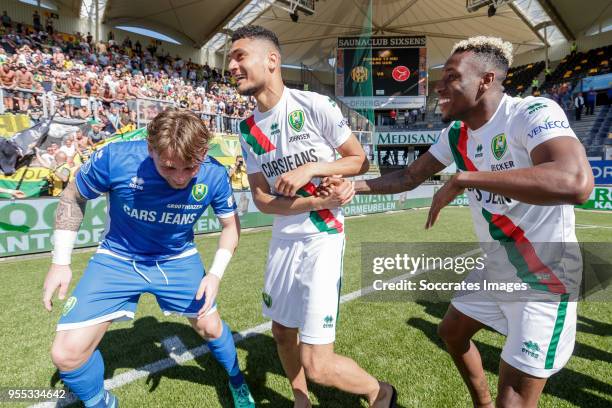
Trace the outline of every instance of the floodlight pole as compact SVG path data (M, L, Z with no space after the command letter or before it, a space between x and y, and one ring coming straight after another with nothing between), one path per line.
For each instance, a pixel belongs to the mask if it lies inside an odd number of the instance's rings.
M94 0L95 4L95 35L96 43L100 42L99 29L100 29L99 24L99 0Z
M547 30L545 26L544 30L545 44L546 42L545 49L545 73L548 72L549 56L549 48L547 36Z
M229 38L226 33L225 37L224 46L224 52L222 68L222 78L224 78L225 77L226 65L228 50L228 40Z
M549 61L549 51L550 45L548 41L547 34L547 28L554 25L555 24L551 21L544 21L533 27L536 32L543 28L544 34L545 58L545 70L548 70L549 64L548 59Z

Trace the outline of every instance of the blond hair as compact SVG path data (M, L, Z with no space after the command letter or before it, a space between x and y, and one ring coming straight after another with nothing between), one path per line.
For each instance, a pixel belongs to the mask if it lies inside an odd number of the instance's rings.
M186 162L192 162L201 161L208 150L208 146L211 136L202 119L192 112L185 110L170 108L157 115L147 126L149 146L158 154L165 152L173 155Z
M513 60L513 47L511 43L498 37L484 36L475 36L459 42L455 44L451 52L451 55L459 52L465 52L469 51L474 53L486 63L492 63L499 68L506 72L511 65Z

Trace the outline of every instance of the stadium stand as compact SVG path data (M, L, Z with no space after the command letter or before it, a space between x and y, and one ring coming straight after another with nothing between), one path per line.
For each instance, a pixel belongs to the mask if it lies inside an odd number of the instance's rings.
M608 138L612 124L612 111L609 104L595 108L595 114L586 118L579 123L575 122L572 123L572 127L580 138L587 151L587 156L600 156L602 148Z
M513 42L516 62L503 84L511 96L539 94L560 103L591 160L612 159L612 122L612 91L597 81L595 110L586 109L590 89L583 77L609 73L610 53L611 33L609 0L560 0L437 0L433 1L365 0L183 0L9 0L1 2L13 19L0 17L0 146L19 134L24 149L35 150L29 157L14 149L24 166L0 171L0 253L5 291L3 354L9 368L2 375L5 384L40 385L56 394L33 402L38 406L82 406L47 355L57 316L86 301L77 293L64 301L56 300L53 314L42 313L39 300L42 278L48 268L55 238L53 221L62 188L95 151L110 143L146 138L145 123L169 105L197 111L215 133L209 152L228 168L242 228L246 229L224 281L219 303L233 328L239 359L258 406L290 406L293 402L269 324L261 318L261 285L272 217L259 211L242 177L234 172L241 149L238 123L255 108L254 100L237 95L230 77L218 67L227 67L229 36L243 24L259 24L277 33L282 47L283 78L287 87L325 93L339 107L372 163L365 179L403 168L428 150L432 136L448 125L442 122L434 83L455 41L484 33ZM458 251L443 259L460 260L476 244L467 191L453 199L432 230L422 228L433 196L456 171L454 164L413 190L397 194L359 195L344 209L349 221L342 291L338 293L341 320L325 318L338 326L337 348L357 357L365 369L398 386L398 406L450 407L470 405L470 397L445 348L438 327L447 305L443 290L424 297L405 298L410 292L395 290L401 301L382 302L368 295L366 248L400 248L397 243L424 244L437 252ZM178 318L158 314L154 296L144 295L133 323L113 324L100 347L105 360L104 385L120 398L122 407L163 406L233 407L218 367L209 367L210 349ZM411 69L426 85L414 101L367 106L340 100L338 73L351 67L338 52L339 37L425 37L427 48L422 69ZM610 304L586 297L588 284L610 284L597 273L584 278L585 297L578 305L575 356L543 389L540 407L608 406L612 398L609 365ZM584 264L594 259L594 272L611 241L609 212L612 208L612 181L598 184L586 204L576 214L576 236L587 249ZM109 225L109 196L90 202L78 236L78 247L72 258L74 284ZM482 365L494 396L503 404L498 358L504 338L493 330L483 330L474 341L482 354ZM310 388L313 405L345 407L367 404L363 399L316 386ZM223 228L210 208L194 225L194 234L207 234ZM513 351L527 359L541 357L546 343L532 337ZM215 236L195 239L205 266L213 263ZM583 90L585 106L581 119L576 121L574 97ZM20 135L44 126L54 114L53 130L25 138ZM560 303L555 328L572 323ZM148 38L132 28L143 28L178 42ZM156 278L167 278L157 263L150 267ZM378 277L399 286L391 271ZM30 142L43 133L48 138L37 146ZM31 25L33 11L46 21ZM497 198L504 207L502 195L489 194L491 206ZM314 14L294 6L309 3ZM553 59L544 71L543 53ZM149 208L153 204L139 199L133 203ZM143 188L137 172L133 189ZM598 164L603 173L611 168L608 162ZM598 36L593 35L590 25L598 26ZM167 209L178 214L180 204ZM141 274L133 262L134 278Z
M114 133L132 130L144 124L165 106L173 105L199 112L213 131L224 134L237 134L240 119L249 115L254 107L253 101L238 95L234 90L229 73L224 75L217 69L159 51L154 42L146 46L125 36L122 41L116 41L111 30L107 41L94 42L91 35L61 33L49 26L44 30L35 30L33 26L18 23L0 27L0 87L4 112L27 114L36 123L41 117L54 113L61 118L88 120L93 126L85 131L86 137L79 148L84 151L98 139L108 137ZM550 67L555 67L543 82L544 61L537 61L510 68L504 83L507 93L514 96L533 93L534 80L542 80L536 94L551 98L560 104L567 112L577 133L591 156L600 155L609 133L611 120L608 114L608 107L597 107L594 116L585 117L579 123L573 120L573 100L579 78L609 72L611 45L582 52L573 51L557 63L552 63ZM430 94L424 108L382 113L376 118L377 130L441 130L444 126L437 111L437 96L430 85ZM328 95L336 100L363 144L371 143L371 122L335 99L333 86L319 80L311 68L303 64L301 81L288 81L288 86L308 89ZM22 67L33 74L29 84L20 72ZM136 101L148 101L148 106L139 106L141 113L137 115ZM15 77L12 84L7 85L6 77L12 73ZM20 87L19 81L26 84L26 88Z
M610 59L612 55L612 46L606 46L593 49L583 52L577 52L569 54L561 60L559 64L552 73L548 84L552 84L577 78L608 73L610 69Z
M534 79L538 77L545 67L544 61L537 62L510 68L506 78L503 83L507 93L513 96L521 95L529 88L530 88Z
M532 94L549 98L558 103L566 112L572 127L585 147L589 156L597 157L601 156L604 145L611 144L609 136L612 125L612 110L606 103L610 104L605 90L601 90L596 94L597 105L594 111L594 115L583 115L580 121L575 120L574 109L574 99L579 91L580 79L589 76L602 75L609 72L612 45L588 50L583 52L570 52L561 61L553 62L552 66L557 65L546 81L541 83L537 90L533 90L533 80L542 77L545 66L544 61L538 61L510 68L507 77L503 82L506 92L513 96L524 96ZM427 100L425 116L420 114L414 120L398 120L393 124L386 123L378 130L422 130L441 129L445 126L437 113L437 95L431 91ZM403 117L404 113L400 112L398 117ZM584 96L586 101L586 89Z
M3 28L0 38L0 62L5 111L28 114L35 119L42 117L44 108L64 118L92 119L103 123L106 130L112 132L137 123L135 99L147 99L190 109L200 113L213 131L228 133L237 133L239 120L247 116L254 106L250 99L238 95L233 89L229 75L223 76L216 68L187 61L178 56L160 55L155 45L144 48L138 41L134 43L127 36L120 45L112 39L107 42L93 43L91 36L85 37L80 32L73 35L51 31L34 31L33 27L22 24ZM33 75L28 79L25 72L29 72Z

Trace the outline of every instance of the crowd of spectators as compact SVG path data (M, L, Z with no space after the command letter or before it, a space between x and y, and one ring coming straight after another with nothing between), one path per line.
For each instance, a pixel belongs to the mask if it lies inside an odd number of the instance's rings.
M207 65L200 65L177 56L173 57L158 48L161 43L153 41L145 46L127 37L121 42L115 40L113 32L109 31L107 41L94 41L91 33L70 35L54 31L51 17L42 25L40 16L33 15L33 24L13 23L5 11L0 20L0 86L3 92L4 111L28 114L35 119L43 115L44 109L66 118L94 120L102 124L105 131L111 133L137 124L137 99L150 102L139 105L139 115L145 121L169 104L200 112L212 131L237 133L240 118L247 117L254 108L254 100L237 94L231 76Z
M545 89L541 92L538 90L532 93L535 96L541 96L549 98L556 102L565 110L568 115L572 112L574 113L574 119L577 121L581 120L583 110L585 110L585 115L593 115L598 97L598 93L604 94L604 92L600 92L590 89L585 92L578 92L578 89L574 90L574 86L572 82L563 82L559 84L555 84ZM605 92L606 98L600 98L600 104L612 104L612 89L609 89Z
M95 143L92 137L85 135L80 129L75 132L70 134L59 143L50 143L43 149L35 147L35 157L30 165L34 167L40 167L49 169L49 176L48 195L54 196L58 196L70 179L74 177L78 169L89 157L92 152Z
M532 92L532 96L541 96L552 99L560 105L564 110L569 111L573 109L573 95L572 97L573 86L571 82L566 82L557 84L550 87L541 91L540 90L536 90Z
M43 116L52 114L87 124L56 143L48 143L41 149L37 149L31 166L49 168L49 195L57 196L93 150L94 146L116 132L129 130L145 123L166 107L175 106L199 112L213 132L238 133L240 120L249 115L254 108L254 100L238 95L231 77L206 64L200 65L177 56L173 57L158 48L161 43L153 41L145 46L127 37L121 42L116 41L111 30L106 41L95 42L90 33L70 35L54 31L52 18L47 18L43 26L41 16L35 13L32 26L14 22L4 11L0 20L0 111L27 114L35 121ZM3 193L22 199L23 192L4 189Z

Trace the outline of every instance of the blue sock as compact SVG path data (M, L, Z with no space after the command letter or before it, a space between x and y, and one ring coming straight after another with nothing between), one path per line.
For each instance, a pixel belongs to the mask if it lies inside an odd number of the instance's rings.
M59 373L62 380L75 395L84 403L86 407L92 407L96 406L101 402L104 407L104 397L105 393L104 386L104 363L100 352L96 349L87 361L80 367L71 371L60 371Z
M227 371L230 378L230 383L236 388L240 386L244 383L244 378L240 370L235 345L231 331L228 325L224 322L222 322L223 327L221 336L217 339L209 340L207 344L211 352L216 359L225 369Z

